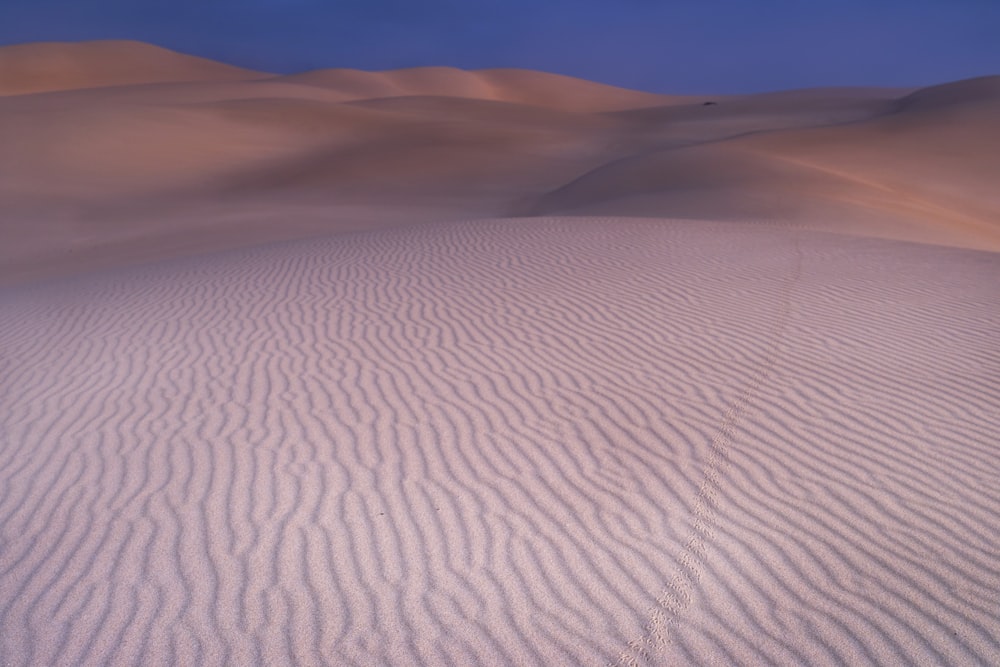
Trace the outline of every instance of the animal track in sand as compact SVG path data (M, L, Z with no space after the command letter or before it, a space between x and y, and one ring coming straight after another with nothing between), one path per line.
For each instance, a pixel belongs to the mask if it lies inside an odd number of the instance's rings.
M729 452L734 443L734 434L744 414L757 398L761 387L770 377L776 363L791 313L792 292L802 273L803 259L797 236L793 240L794 248L794 265L790 276L786 279L772 336L772 345L768 348L746 387L725 413L711 443L703 477L698 489L692 512L692 527L679 555L676 571L656 600L656 606L652 608L642 636L629 642L628 646L609 667L634 667L647 662L670 642L669 628L692 603L694 589L701 579L707 552L713 538L719 508L717 495L722 486L724 474L729 464Z

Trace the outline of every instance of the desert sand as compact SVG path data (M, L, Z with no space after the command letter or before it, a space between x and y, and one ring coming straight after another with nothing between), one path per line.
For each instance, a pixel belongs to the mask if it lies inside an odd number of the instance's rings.
M822 89L715 98L653 95L539 72L432 68L379 72L330 70L275 77L127 41L0 47L0 555L0 665L359 665L1000 664L1000 222L1000 76L918 89Z

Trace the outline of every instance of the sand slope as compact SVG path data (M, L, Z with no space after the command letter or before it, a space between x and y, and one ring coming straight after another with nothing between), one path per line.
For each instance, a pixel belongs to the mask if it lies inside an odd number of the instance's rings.
M995 254L757 226L686 221L566 218L468 223L370 232L185 260L0 291L2 368L0 470L0 651L5 664L358 664L602 665L607 664L990 664L1000 656L995 592L1000 584L1000 455L996 442L1000 397L998 265Z
M736 125L725 135L690 133L684 125L692 121L673 110L661 117L670 131L667 144L603 165L542 198L534 211L591 213L608 212L652 213L665 210L694 217L737 218L750 214L783 218L813 227L942 243L963 239L963 244L995 248L1000 234L1000 196L995 185L1000 179L1000 158L988 147L1000 142L999 76L927 89L895 100L827 96L816 90L816 100L805 97L774 105L776 98L755 100L755 110L735 115L745 126ZM803 112L816 124L807 127ZM726 112L738 103L725 102ZM823 115L828 122L815 123Z
M0 49L0 156L0 232L13 241L0 249L0 281L9 282L64 272L341 231L437 220L552 214L662 216L714 219L770 218L799 227L978 248L1000 249L1000 205L994 185L1000 178L997 76L917 90L836 88L731 97L691 98L652 95L540 72L429 67L383 72L329 70L271 77L133 42L25 45Z

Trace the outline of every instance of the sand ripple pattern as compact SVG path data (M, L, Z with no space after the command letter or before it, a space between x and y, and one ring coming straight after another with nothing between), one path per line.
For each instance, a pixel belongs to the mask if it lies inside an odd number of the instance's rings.
M1000 427L1000 261L992 254L751 226L660 220L554 218L470 223L355 234L185 260L0 291L0 665L488 665L716 662L720 664L986 664L1000 658L1000 492Z

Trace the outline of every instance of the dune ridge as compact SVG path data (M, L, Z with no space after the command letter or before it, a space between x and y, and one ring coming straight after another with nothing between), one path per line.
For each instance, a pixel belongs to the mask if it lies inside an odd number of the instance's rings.
M491 69L468 71L450 67L417 67L382 72L336 69L320 70L281 77L282 81L319 86L334 90L343 96L342 101L411 96L415 95L490 100L577 112L606 112L692 102L693 97L663 95L630 90L556 74L519 69Z
M103 40L84 42L47 42L0 46L0 96L32 94L46 92L142 84L187 81L222 81L264 77L264 74L207 59L180 53L138 41L118 40Z

